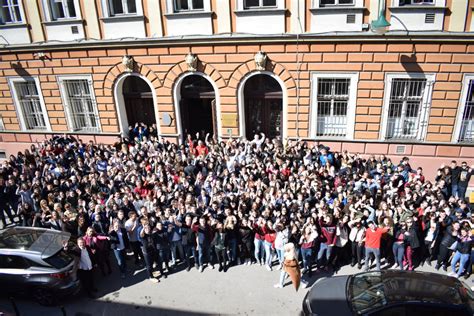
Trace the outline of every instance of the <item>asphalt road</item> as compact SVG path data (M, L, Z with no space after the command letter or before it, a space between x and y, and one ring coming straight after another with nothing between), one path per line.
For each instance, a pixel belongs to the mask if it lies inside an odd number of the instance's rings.
M230 268L226 273L215 270L207 269L202 273L193 268L190 272L178 271L156 284L146 279L146 273L143 269L136 271L123 280L119 276L116 267L112 275L105 277L97 275L98 298L93 300L81 294L61 302L67 315L81 316L96 315L108 316L133 315L145 316L150 315L267 315L298 315L301 309L301 303L308 289L300 289L297 293L289 281L283 289L277 289L272 286L278 282L280 270L268 271L264 267L257 265L248 266L243 265ZM20 315L63 316L60 308L43 307L32 301L21 299L16 301ZM0 298L0 311L13 313L13 309L10 301L5 298ZM357 269L346 266L339 271L338 275L358 273ZM321 272L313 274L309 284L314 283L318 278L331 275ZM426 265L416 270L432 272L436 272L433 268ZM461 279L469 286L473 286L472 277L468 280ZM446 273L441 270L437 273Z

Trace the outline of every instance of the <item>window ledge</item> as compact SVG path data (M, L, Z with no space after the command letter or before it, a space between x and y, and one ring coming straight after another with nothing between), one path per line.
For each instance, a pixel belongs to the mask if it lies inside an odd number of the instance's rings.
M315 12L329 12L333 11L337 12L346 11L363 11L367 8L363 7L347 6L346 6L335 6L331 7L323 7L311 8L310 11L314 13Z
M287 9L271 8L264 8L260 9L255 9L235 10L234 12L237 16L252 15L282 15L286 14Z
M117 16L100 18L103 22L119 22L138 21L142 21L144 20L144 16L142 15L119 15L121 16Z
M80 19L59 19L61 20L47 21L41 23L47 26L50 25L60 25L79 24L83 24L84 22L84 20Z
M187 11L177 12L165 14L165 18L166 17L170 19L188 18L201 17L211 17L213 13L212 11L208 11L196 10L194 11Z
M444 6L425 6L419 5L421 6L413 6L389 7L387 8L391 11L437 11L444 11L448 8Z
M20 28L27 27L27 24L25 23L11 23L7 24L0 24L0 29L16 28Z

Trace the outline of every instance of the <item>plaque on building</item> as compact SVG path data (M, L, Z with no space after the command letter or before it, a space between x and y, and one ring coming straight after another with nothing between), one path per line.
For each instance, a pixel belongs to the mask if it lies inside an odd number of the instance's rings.
M222 125L225 127L238 127L238 115L235 113L222 113L221 118L222 116Z

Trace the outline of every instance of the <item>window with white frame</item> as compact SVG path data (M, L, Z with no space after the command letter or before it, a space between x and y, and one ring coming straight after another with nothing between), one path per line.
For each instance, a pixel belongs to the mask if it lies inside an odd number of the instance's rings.
M320 7L332 6L345 5L354 5L354 0L317 0L315 1L319 1Z
M419 76L411 77L410 75L404 76L388 75L388 86L385 103L385 139L422 140L426 131L431 94L431 90L433 82L433 77Z
M200 10L204 10L204 0L174 0L174 8L175 12L189 11Z
M255 9L271 7L277 7L277 0L244 0L244 9Z
M91 77L62 77L57 80L59 80L63 101L65 107L70 129L76 131L94 132L99 131L99 119L95 97L93 93L93 85Z
M474 75L468 75L470 76L465 76L460 111L458 117L458 128L459 132L457 134L458 136L457 141L460 142L474 143Z
M51 16L51 20L56 21L54 20L69 19L73 19L77 17L76 9L76 5L78 5L75 0L48 0L47 4L48 3Z
M49 122L47 121L46 110L40 92L38 80L34 78L11 78L9 81L20 119L22 129L27 130L49 130Z
M22 22L21 11L20 4L21 6L21 0L1 0L0 24L11 24L20 23Z
M137 9L136 0L108 0L109 12L109 16L137 14Z
M399 0L399 6L403 6L418 5L434 5L435 1L433 0Z
M352 138L354 122L355 105L358 75L356 74L314 74L312 82L314 99L313 100L313 123L315 121L313 137L335 137Z

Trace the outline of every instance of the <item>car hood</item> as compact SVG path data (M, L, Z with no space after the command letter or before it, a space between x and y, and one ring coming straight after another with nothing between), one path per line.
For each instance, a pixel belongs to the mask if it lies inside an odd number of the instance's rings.
M353 315L352 311L347 301L346 289L348 280L351 276L337 276L320 280L312 287L307 296L307 298L312 313L321 316L329 316L338 315L338 316Z

